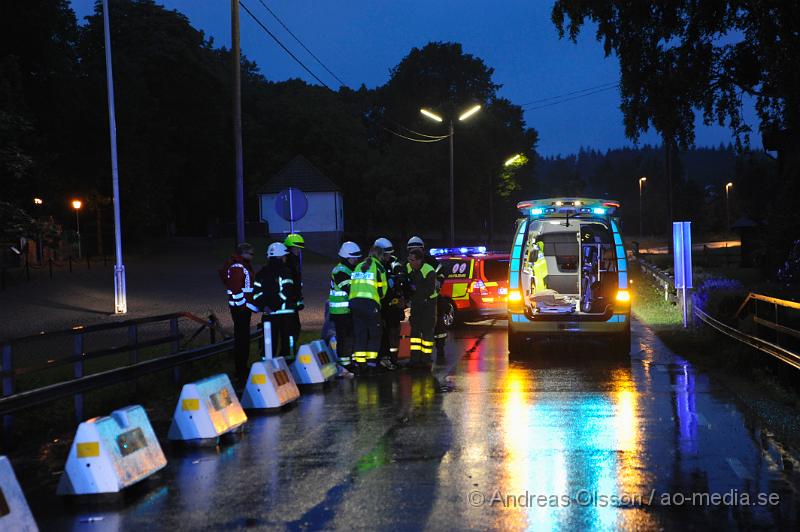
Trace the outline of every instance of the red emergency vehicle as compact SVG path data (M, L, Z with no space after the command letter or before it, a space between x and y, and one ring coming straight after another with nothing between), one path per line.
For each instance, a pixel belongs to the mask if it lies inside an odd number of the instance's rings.
M476 247L433 248L429 251L441 264L440 271L444 278L440 293L450 304L444 318L447 326L468 321L476 321L487 318L500 317L504 318L507 311L507 305L509 270L509 254L492 252L481 246Z

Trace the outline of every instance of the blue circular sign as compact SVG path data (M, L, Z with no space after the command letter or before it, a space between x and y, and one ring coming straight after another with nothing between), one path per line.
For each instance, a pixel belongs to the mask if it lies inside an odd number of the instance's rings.
M280 217L289 222L295 222L304 217L308 209L308 201L306 195L299 189L290 187L280 192L277 196L275 202L275 207L276 211Z

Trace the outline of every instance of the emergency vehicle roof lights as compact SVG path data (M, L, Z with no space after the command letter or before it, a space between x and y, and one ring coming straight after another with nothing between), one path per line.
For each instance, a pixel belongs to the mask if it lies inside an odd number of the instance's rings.
M578 214L601 216L613 216L615 212L620 206L619 201L594 198L555 197L557 198L547 198L527 200L518 203L517 207L522 214L528 216L566 215L570 216Z
M488 249L484 246L464 246L466 247L452 248L431 248L429 253L433 256L450 255L478 255L485 254Z

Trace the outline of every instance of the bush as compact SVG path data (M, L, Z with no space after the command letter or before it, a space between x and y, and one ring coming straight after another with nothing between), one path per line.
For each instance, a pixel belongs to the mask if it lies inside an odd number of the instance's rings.
M740 281L723 278L709 278L701 284L694 294L694 305L701 310L725 323L735 326L736 322L734 315L748 293Z
M800 240L796 240L791 251L788 256L786 262L777 270L777 277L780 282L790 287L796 287L800 286Z

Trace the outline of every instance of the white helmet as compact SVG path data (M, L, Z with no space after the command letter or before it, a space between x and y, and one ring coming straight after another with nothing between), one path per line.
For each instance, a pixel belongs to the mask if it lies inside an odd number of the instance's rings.
M351 258L361 258L362 254L359 246L355 242L349 241L345 241L341 246L338 253L339 257L346 259Z
M381 248L386 253L393 253L394 251L393 245L391 241L386 238L382 237L374 241L374 246Z
M267 257L281 257L286 256L289 252L287 248L283 243L279 242L273 242L268 248L267 253Z
M424 248L424 242L420 237L416 236L412 236L408 241L407 246L407 248Z

